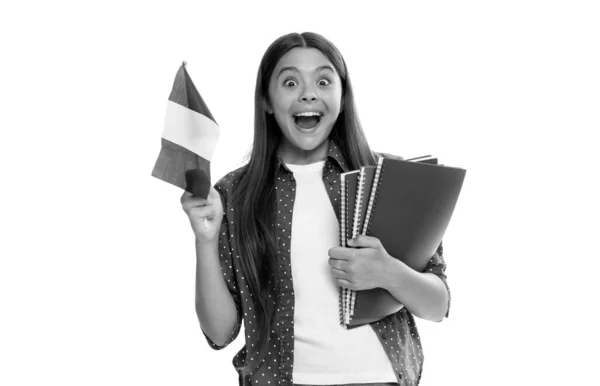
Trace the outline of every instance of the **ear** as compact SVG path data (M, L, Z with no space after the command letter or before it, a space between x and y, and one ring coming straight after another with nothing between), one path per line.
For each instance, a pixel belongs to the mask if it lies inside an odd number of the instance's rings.
M342 113L344 109L345 105L345 93L343 93L341 98L340 107L340 113Z
M273 114L273 110L268 101L264 98L262 100L262 105L264 110L269 114Z

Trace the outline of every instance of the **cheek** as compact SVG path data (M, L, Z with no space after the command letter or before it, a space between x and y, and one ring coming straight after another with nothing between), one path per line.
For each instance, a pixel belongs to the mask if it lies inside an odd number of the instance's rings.
M284 95L280 93L274 93L272 101L272 105L274 112L275 117L278 123L282 127L288 123L290 119L290 109L294 100L288 95Z
M271 97L272 104L274 111L281 113L289 114L289 111L293 102L293 98L288 93L274 92Z
M331 93L328 97L328 103L330 110L331 111L339 114L341 110L342 104L342 94L341 90L335 90L337 91Z
M278 111L275 111L274 115L277 123L281 130L285 131L285 130L288 126L288 124L287 115Z

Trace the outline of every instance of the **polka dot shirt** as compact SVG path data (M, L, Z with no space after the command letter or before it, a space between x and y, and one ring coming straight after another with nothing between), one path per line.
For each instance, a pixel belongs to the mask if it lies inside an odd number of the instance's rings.
M270 347L265 358L257 370L251 376L239 377L240 385L264 385L293 386L294 324L294 291L292 279L290 254L292 218L295 194L295 181L292 173L278 156L277 173L275 180L277 207L276 223L278 251L282 276L279 288L280 303L277 310L275 324L271 326ZM236 303L238 317L236 326L231 336L223 346L218 346L205 335L211 348L218 350L229 345L239 334L243 319L246 345L233 357L233 365L237 370L248 361L253 361L256 354L253 343L255 337L257 322L245 277L241 270L239 250L236 236L233 232L234 209L230 204L230 197L240 175L242 167L225 176L215 184L215 188L221 195L224 209L224 213L219 242L219 251L221 268L225 282ZM392 364L400 385L418 385L421 375L424 358L418 331L412 314L404 308L396 313L371 324ZM330 141L327 158L323 170L323 182L337 217L340 219L340 194L339 177L342 172L350 171L336 143ZM424 271L440 276L446 286L449 300L450 295L445 272L446 266L443 256L443 248L441 244ZM401 158L386 154L376 154L389 158Z

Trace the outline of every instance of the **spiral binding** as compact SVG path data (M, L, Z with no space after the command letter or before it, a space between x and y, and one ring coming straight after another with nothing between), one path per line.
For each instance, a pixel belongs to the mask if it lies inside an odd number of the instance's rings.
M384 157L379 157L378 162L377 168L375 174L368 206L366 216L365 214L364 235L370 230L372 219L371 215L374 210L375 204L377 200L380 175L382 175L383 171L383 163Z
M344 315L344 319L346 323L349 323L348 319L349 311L349 289L345 288L343 288L343 301ZM344 237L342 246L347 247L347 237L350 230L346 228L346 232L344 233ZM348 196L348 185L346 182L345 187L345 194L347 198ZM346 206L345 211L345 222L346 222L348 215L347 217L347 212L348 208Z
M353 317L355 309L357 294L358 292L353 290L351 294L350 301L350 312L349 323L352 319L352 315Z
M361 166L359 177L358 188L356 194L356 203L353 222L352 239L358 235L359 231L358 227L359 225L360 214L362 206L362 199L366 175L365 168Z
M365 220L363 228L363 234L367 234L370 229L372 218L372 214L376 205L378 194L378 187L380 183L380 177L383 178L383 174L384 162L383 164L384 157L379 157L378 162L370 195L369 202L365 216ZM353 290L350 299L350 306L351 314L350 316L354 315L357 293ZM352 318L351 317L348 318L348 324Z
M341 173L340 177L341 189L341 205L340 238L341 246L345 246L345 237L346 215L346 204L345 200L346 194L346 190L345 175ZM339 307L339 314L340 324L345 328L344 320L345 322L344 313L344 304L343 289L340 285L338 292L339 292L339 301L338 299Z
M356 202L353 223L352 238L354 238L360 233L359 226L360 215L362 211L363 200L365 179L366 179L366 169L363 167L361 167L359 177L358 186L356 194ZM356 291L352 290L349 290L349 307L348 323L350 322L354 313L354 307L356 296Z

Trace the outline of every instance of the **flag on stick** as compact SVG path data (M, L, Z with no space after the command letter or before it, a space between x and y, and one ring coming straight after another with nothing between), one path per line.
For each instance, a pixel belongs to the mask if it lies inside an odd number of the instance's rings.
M188 74L185 60L176 75L172 91L169 97L164 128L161 141L161 149L151 175L179 187L202 198L207 198L211 185L210 180L210 163L220 134L220 130L216 122Z

